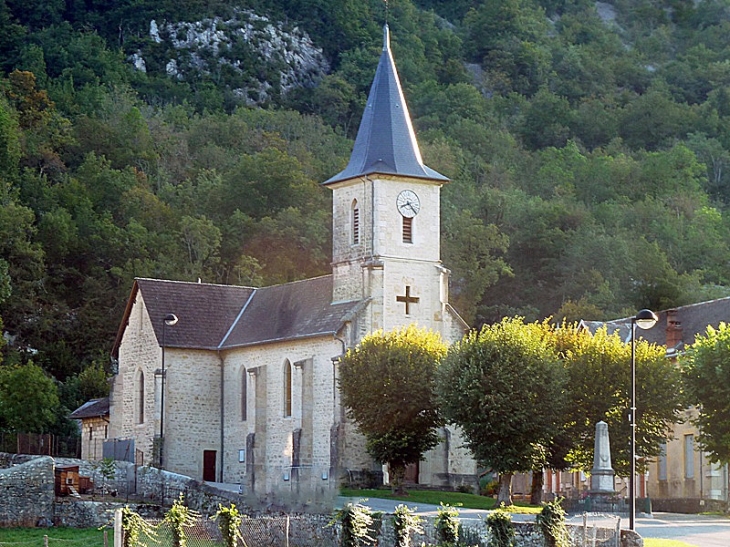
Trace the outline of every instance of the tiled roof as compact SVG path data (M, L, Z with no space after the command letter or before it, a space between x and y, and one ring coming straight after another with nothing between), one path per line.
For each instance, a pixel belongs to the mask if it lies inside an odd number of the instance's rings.
M384 29L384 42L383 49L367 101L349 163L343 171L326 181L325 185L335 182L370 174L387 174L429 179L444 182L448 181L448 178L424 165L421 156L390 48L389 32L387 24Z
M109 397L104 397L106 398L94 399L88 401L71 413L70 418L75 419L93 418L107 416L109 415Z
M162 345L162 326L166 315L173 312L178 318L177 325L165 327L165 347L220 350L249 345L338 333L349 315L362 304L358 301L332 304L332 275L257 289L247 287L145 279L136 279L112 354L116 356L137 291L141 293L154 326L157 339Z
M249 287L159 280L153 279L136 279L137 284L141 292L153 325L157 338L161 343L164 318L171 313L178 317L178 324L165 327L165 346L170 347L178 347L208 349L216 349L244 306L255 290Z
M688 346L694 342L697 335L705 333L708 326L717 327L721 322L730 323L730 297L718 299L674 308L657 312L658 322L653 328L646 330L636 329L637 338L641 338L660 345L665 345L667 338L667 316L673 314L678 327L681 331L681 339L684 346ZM593 332L600 327L605 325L610 333L617 331L623 340L629 341L631 317L627 317L606 322L585 321L581 323Z
M258 289L241 317L222 344L225 348L336 333L342 326L344 318L360 302L351 302L332 304L332 275Z

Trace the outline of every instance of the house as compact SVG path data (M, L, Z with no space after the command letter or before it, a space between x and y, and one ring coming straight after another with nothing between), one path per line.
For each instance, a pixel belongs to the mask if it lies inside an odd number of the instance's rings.
M70 414L70 418L76 420L80 420L81 438L81 458L85 460L101 460L103 457L103 443L108 440L109 420L109 397L104 398L93 399L85 403Z
M261 496L284 492L335 491L341 479L380 471L365 451L363 438L345 418L337 387L338 360L368 333L416 324L437 332L447 341L460 340L467 326L448 302L449 271L440 262L440 187L449 180L423 163L397 74L386 25L382 52L351 156L346 168L323 183L333 195L333 254L331 275L274 286L257 288L150 279L135 279L112 353L117 369L111 389L109 436L116 442L133 443L134 451L144 453L144 461L174 472L209 481L240 483L246 492ZM412 471L414 480L424 484L455 487L463 483L476 484L476 466L455 430L443 429L443 441Z
M698 431L691 421L697 411L694 407L685 411L682 423L675 424L672 436L663 446L661 456L649 464L648 472L637 480L638 497L650 497L656 507L670 507L669 500L686 500L684 506L690 505L699 511L705 500L717 500L728 501L728 466L713 464L698 448L696 442ZM648 330L637 329L636 336L666 348L668 358L680 360L687 347L694 343L696 336L705 333L708 326L717 328L721 322L730 323L730 297L713 300L657 312L658 322L654 327ZM593 331L603 325L611 332L618 332L622 339L630 341L631 317L605 322L582 322L583 326Z

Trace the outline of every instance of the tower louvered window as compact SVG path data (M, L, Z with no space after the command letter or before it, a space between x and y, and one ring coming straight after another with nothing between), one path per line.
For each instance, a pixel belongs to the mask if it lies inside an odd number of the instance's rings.
M403 224L402 227L402 237L403 243L413 243L413 218L406 217L402 217Z

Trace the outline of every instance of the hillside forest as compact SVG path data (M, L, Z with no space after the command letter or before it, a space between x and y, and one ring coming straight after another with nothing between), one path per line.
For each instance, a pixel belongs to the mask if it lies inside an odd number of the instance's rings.
M346 165L382 44L382 25L388 17L392 47L426 164L452 179L442 192L442 260L452 271L451 301L473 327L508 317L603 320L626 316L645 306L656 310L730 295L730 0L389 0L239 0L235 2L188 0L0 0L0 315L4 324L3 366L22 365L37 375L5 376L5 388L33 385L30 378L46 378L57 388L57 398L38 403L56 410L33 424L0 412L0 429L62 432L69 427L62 416L89 398L105 394L110 350L135 276L260 286L329 273L331 248L331 195L320 184ZM210 33L222 32L223 22L247 19L253 32L275 26L285 48L306 43L318 68L293 84L283 76L287 56L273 57L258 39L232 39L213 50L183 43L196 22L206 21Z

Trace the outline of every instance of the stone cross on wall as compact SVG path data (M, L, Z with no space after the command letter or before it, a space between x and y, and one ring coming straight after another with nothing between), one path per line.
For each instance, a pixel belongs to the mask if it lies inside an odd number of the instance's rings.
M410 314L410 304L414 304L419 302L419 297L412 296L410 293L411 286L405 286L405 296L396 296L396 301L398 302L405 303L405 314L408 315Z

